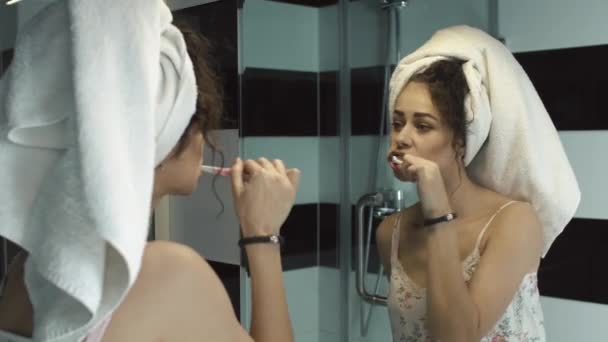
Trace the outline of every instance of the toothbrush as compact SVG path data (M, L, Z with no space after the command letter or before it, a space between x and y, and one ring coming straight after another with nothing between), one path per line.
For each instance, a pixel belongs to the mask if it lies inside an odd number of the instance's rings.
M398 158L394 155L393 154L392 159L391 161L396 164L401 164L404 162Z
M202 172L204 172L212 174L218 174L221 176L227 176L231 175L231 168L222 168L214 166L202 165L201 164L200 168Z

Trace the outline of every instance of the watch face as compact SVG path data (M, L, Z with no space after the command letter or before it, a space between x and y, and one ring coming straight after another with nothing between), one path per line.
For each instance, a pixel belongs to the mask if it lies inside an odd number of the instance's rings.
M271 236L270 238L271 242L276 244L277 242L278 244L279 240L277 236Z

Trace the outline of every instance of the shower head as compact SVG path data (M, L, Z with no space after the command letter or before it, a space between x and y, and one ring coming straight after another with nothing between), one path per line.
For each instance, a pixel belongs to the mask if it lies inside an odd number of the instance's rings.
M405 8L408 4L408 0L380 0L382 9L399 8Z

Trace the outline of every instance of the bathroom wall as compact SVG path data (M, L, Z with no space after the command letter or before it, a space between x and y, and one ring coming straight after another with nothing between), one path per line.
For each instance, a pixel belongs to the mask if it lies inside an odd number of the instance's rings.
M498 0L498 30L500 35L506 38L506 44L516 55L537 88L558 130L568 156L572 164L582 192L581 204L574 218L550 250L539 271L539 284L543 297L543 305L549 341L565 342L575 340L593 341L606 339L608 329L604 323L608 318L608 275L605 271L608 253L605 247L608 243L608 209L606 198L608 191L608 181L604 174L608 164L605 151L608 144L608 122L605 103L608 50L608 28L605 24L605 15L608 11L608 2L600 0L589 0L582 2L571 2L563 0L526 1L522 0Z
M570 1L566 0L538 0L534 1L518 0L496 0L498 4L498 23L500 35L505 36L507 46L514 52L534 51L600 45L608 44L608 26L604 25L606 14L608 10L608 2L601 0Z
M296 198L296 203L282 229L282 234L287 239L282 252L288 303L297 341L318 342L319 310L318 246L319 212L320 133L319 108L320 99L319 74L320 33L318 4L306 5L293 3L257 0L245 0L242 14L242 112L241 116L242 154L245 158L280 158L290 167L298 167L301 171L300 189Z
M12 60L12 51L16 34L17 26L17 9L13 6L4 6L3 3L0 7L0 78ZM5 268L14 255L16 250L7 240L0 238L0 280L6 271Z

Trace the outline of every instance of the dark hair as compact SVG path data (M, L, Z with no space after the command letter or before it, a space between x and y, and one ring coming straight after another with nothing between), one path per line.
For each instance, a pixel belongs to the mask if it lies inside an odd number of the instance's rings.
M210 131L220 128L221 118L223 111L223 87L213 64L210 54L211 46L209 42L201 33L185 27L179 27L182 33L187 47L187 51L193 64L195 76L198 88L198 93L196 105L196 110L191 119L190 123L178 142L176 153L179 155L186 146L188 133L193 128L198 128L202 131L205 142L209 145L213 152L218 152L217 146L213 138L210 134Z
M186 147L189 133L193 129L200 129L203 134L203 138L212 151L212 162L215 162L216 152L220 157L220 165L224 167L224 155L217 145L211 131L220 128L224 106L223 89L223 85L217 73L217 67L214 63L210 53L211 47L210 41L200 33L188 27L186 23L176 23L184 38L189 56L192 61L198 89L198 94L196 102L196 109L187 128L183 133L178 142L176 150L177 155L181 154ZM224 212L224 205L216 189L216 182L219 172L214 177L212 185L213 192L221 207L218 217Z
M465 99L469 89L464 73L462 69L463 61L456 59L444 59L433 63L425 70L411 77L410 82L419 82L427 84L431 95L431 100L440 112L447 125L451 128L454 134L453 145L455 149L460 146L466 146L467 141L466 137L469 124L466 120Z

